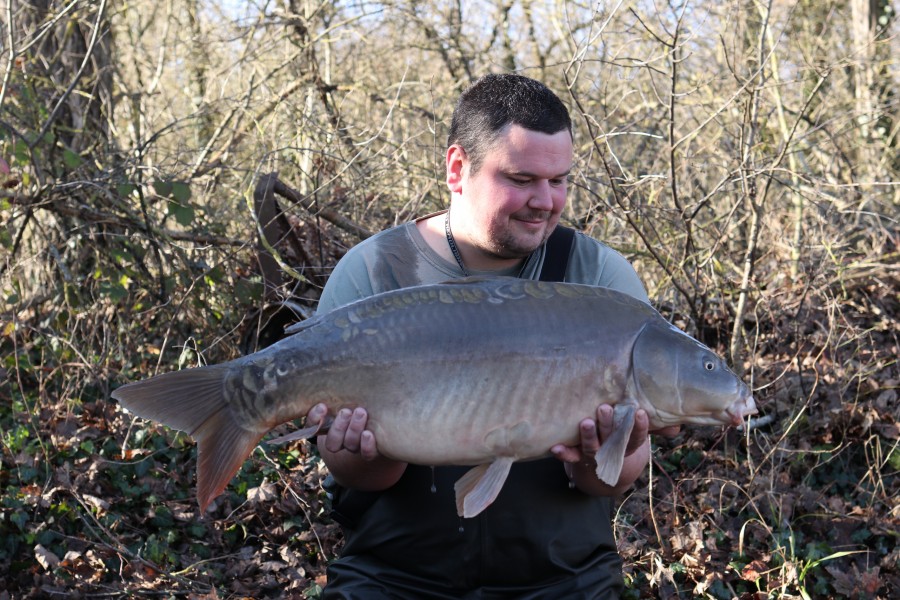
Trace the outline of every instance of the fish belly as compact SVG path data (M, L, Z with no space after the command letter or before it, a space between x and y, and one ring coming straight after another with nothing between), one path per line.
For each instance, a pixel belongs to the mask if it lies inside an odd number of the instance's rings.
M599 404L621 402L630 368L630 346L647 317L644 305L637 300L608 299L603 290L585 290L590 296L507 294L505 288L528 291L534 282L500 283L483 288L492 294L474 303L454 296L422 301L414 289L337 310L320 318L289 339L272 347L272 372L286 374L275 386L283 400L267 420L273 424L301 416L316 402L326 402L333 413L343 407L365 406L380 452L392 458L420 464L479 464L501 455L524 459L546 455L553 444L577 442L579 421L594 416ZM536 287L542 293L556 288Z
M370 366L354 365L332 371L329 379L335 383L325 395L337 400L334 411L343 406L364 406L369 414L368 427L375 435L380 453L394 459L426 465L475 465L503 456L523 460L547 455L553 444L577 444L579 421L594 416L599 403L618 403L624 392L622 385L603 386L603 370L582 360L548 358L537 356L514 356L504 360L473 357L439 361L426 358L389 365Z

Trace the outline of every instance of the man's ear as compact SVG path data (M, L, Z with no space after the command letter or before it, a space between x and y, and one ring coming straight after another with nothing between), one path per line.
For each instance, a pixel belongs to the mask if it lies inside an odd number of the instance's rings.
M446 158L446 182L451 193L462 193L462 183L466 168L468 167L468 160L465 152L461 146L455 144L448 147Z

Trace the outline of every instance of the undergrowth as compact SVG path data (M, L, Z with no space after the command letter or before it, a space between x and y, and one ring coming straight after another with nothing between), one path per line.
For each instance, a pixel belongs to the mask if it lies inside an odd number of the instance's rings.
M199 514L194 496L195 446L186 436L129 417L108 396L113 387L156 371L229 358L237 352L219 321L199 321L200 310L187 310L160 335L160 325L172 316L164 311L126 311L107 298L82 314L47 320L15 311L2 323L2 402L0 406L0 598L158 596L206 598L241 597L317 597L324 582L324 568L340 549L340 531L329 518L322 463L309 446L298 442L282 447L261 446L205 515ZM687 427L674 439L657 439L651 469L621 504L616 524L630 598L888 598L900 593L898 530L900 522L898 368L896 281L892 284L872 281L799 297L786 294L759 307L758 315L796 314L797 318L763 320L745 369L762 412L747 430ZM220 340L204 349L203 339Z

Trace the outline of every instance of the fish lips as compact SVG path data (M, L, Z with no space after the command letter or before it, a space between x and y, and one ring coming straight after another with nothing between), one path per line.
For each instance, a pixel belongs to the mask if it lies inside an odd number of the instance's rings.
M758 414L757 405L748 388L743 395L724 411L731 417L732 424L736 426L740 425L744 420L744 418L750 415Z

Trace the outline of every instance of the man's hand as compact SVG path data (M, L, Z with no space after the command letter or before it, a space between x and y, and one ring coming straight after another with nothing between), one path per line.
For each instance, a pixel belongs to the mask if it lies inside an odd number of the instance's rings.
M339 411L324 438L324 446L329 452L336 453L344 450L351 453L358 454L366 461L373 461L379 457L374 434L366 428L368 415L365 409L358 407L352 410L345 408Z
M615 486L609 486L598 479L596 475L596 464L594 457L599 448L612 434L615 427L612 406L604 404L597 407L597 419L585 419L579 424L580 434L580 444L576 446L557 445L551 448L551 453L565 463L570 477L577 487L586 493L593 495L619 495L634 483L649 462L650 453L649 432L649 419L643 408L635 411L634 424L626 446L624 463L619 479ZM674 426L652 431L661 435L675 436L681 428Z
M364 408L358 407L352 410L347 408L339 410L326 433L318 437L318 446L321 455L336 481L343 486L363 490L382 490L394 485L406 469L406 463L394 461L382 456L378 451L374 434L367 428L368 414ZM307 414L307 425L322 423L327 416L328 410L324 404L317 404Z

